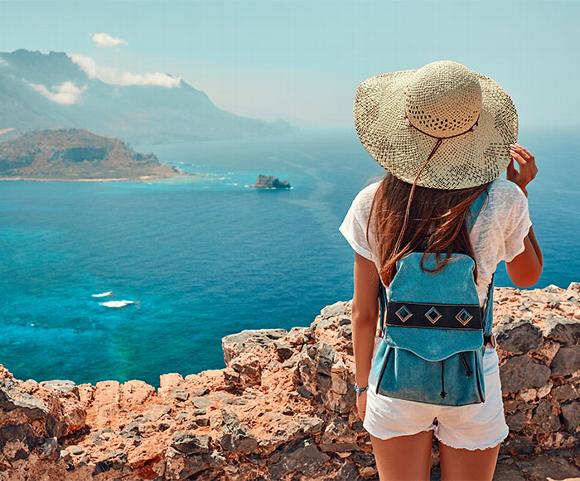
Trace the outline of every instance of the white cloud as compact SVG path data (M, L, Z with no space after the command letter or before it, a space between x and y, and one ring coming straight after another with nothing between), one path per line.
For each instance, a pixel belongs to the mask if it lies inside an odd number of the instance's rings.
M112 47L120 45L127 44L127 42L121 38L112 36L107 33L102 32L96 33L91 35L92 40L99 46L106 47Z
M86 88L86 86L82 88L70 81L66 81L54 87L50 91L45 85L31 83L29 84L34 90L50 100L56 103L64 105L72 105L77 103L81 100L82 94Z
M98 78L97 71L97 66L95 61L90 57L79 54L71 54L70 56L71 60L75 63L86 73L89 78Z
M158 72L142 74L136 74L128 72L121 72L115 69L98 65L93 58L79 54L71 54L71 60L76 64L87 74L89 78L96 78L107 84L125 86L137 85L146 86L157 86L167 88L172 88L179 87L181 80L179 77L174 77L170 75Z
M168 88L178 87L181 79L162 73L158 72L142 74L135 74L128 72L124 72L120 74L119 83L121 85L153 85Z

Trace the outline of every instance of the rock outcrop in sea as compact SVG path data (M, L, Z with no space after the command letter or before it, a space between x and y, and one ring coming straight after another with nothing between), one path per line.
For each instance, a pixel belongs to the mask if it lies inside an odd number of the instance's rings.
M114 381L77 385L69 381L17 381L6 368L0 368L0 481L43 480L274 480L361 481L378 479L369 439L355 410L351 313L350 302L339 302L325 307L309 327L245 331L222 338L226 368L188 375L162 374L159 389L137 380L121 383ZM574 282L566 289L555 287L525 291L508 288L496 288L495 318L505 410L511 433L502 447L495 480L532 481L580 477L578 443L580 416L580 284ZM432 479L439 479L435 466Z
M261 189L290 189L291 187L289 181L285 180L281 181L278 177L274 176L262 175L258 175L256 183L250 187Z

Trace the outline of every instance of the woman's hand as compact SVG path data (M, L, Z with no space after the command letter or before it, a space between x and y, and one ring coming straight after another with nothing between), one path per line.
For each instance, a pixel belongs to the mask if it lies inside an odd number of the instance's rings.
M528 195L526 187L536 176L538 172L535 161L535 158L531 152L519 144L511 144L510 151L510 162L507 167L507 179L517 184L526 196ZM514 160L518 163L519 171L514 167Z
M364 421L365 414L366 410L366 405L367 393L368 392L364 391L355 395L357 396L356 400L356 405L358 414L361 420Z

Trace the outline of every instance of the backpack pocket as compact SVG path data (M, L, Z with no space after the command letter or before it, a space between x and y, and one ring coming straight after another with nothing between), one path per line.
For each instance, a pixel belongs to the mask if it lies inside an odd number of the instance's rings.
M456 352L444 358L435 360L427 360L410 350L391 345L385 340L376 351L371 374L375 392L384 396L418 402L441 405L458 406L481 403L485 401L485 389L483 371L483 350L479 348L474 350Z

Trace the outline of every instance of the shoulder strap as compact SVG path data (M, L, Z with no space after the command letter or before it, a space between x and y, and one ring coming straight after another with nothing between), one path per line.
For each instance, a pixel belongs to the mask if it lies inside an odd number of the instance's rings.
M469 231L473 228L473 227L479 214L483 211L485 203L488 197L488 187L485 190L481 192L479 196L474 200L470 206L469 211L469 215L467 216L466 223Z
M379 290L378 294L379 308L379 332L380 337L384 337L385 321L387 305L388 300L386 291L381 279L379 277Z
M482 317L484 325L484 334L486 335L490 333L492 329L493 319L493 292L495 272L494 272L488 285L486 301L482 309ZM468 230L471 231L476 221L478 216L484 209L485 204L488 198L489 190L489 185L473 202L470 206L470 211L467 217L466 222Z
M495 272L494 272L489 283L487 291L487 295L484 306L482 309L482 316L484 328L484 335L488 335L491 334L493 326L493 292L494 284Z

